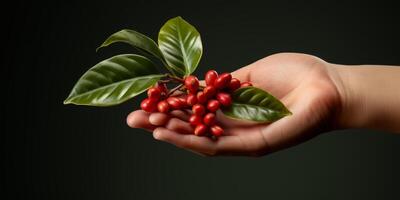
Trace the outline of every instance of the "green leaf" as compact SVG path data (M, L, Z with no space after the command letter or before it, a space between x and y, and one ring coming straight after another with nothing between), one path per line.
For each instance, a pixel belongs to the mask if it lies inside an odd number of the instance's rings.
M134 47L147 53L154 56L159 59L165 64L165 60L163 56L155 41L145 35L135 31L134 30L124 29L113 34L106 39L101 46L96 49L96 51L103 47L109 46L109 45L117 42L121 42L129 44Z
M232 94L232 98L233 102L231 106L223 110L223 113L228 116L233 118L249 120L259 122L273 122L292 113L285 107L283 103L270 94L258 88L254 87L245 87L237 90Z
M89 105L92 106L109 106L119 104L143 92L151 86L155 84L161 78L166 76L159 73L154 64L148 59L142 56L131 54L125 54L123 55L118 55L105 60L97 64L87 71L76 83L69 96L64 102L64 104Z
M158 42L159 46L170 69L169 70L176 75L182 77L189 74L193 73L198 65L201 58L203 49L201 40L199 32L190 24L180 17L176 17L166 22L160 30L158 38Z

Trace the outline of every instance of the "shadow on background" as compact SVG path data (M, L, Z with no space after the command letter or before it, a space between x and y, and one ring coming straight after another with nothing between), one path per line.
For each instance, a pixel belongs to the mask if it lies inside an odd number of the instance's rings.
M205 51L197 74L202 74L212 67L220 71L231 71L271 54L279 52L300 52L316 55L329 62L347 64L400 64L399 14L397 5L385 2L371 3L364 2L342 3L338 2L248 1L241 3L229 1L207 1L162 2L150 0L142 1L131 1L89 2L71 1L64 3L54 1L49 3L17 1L3 13L3 43L7 52L0 69L3 81L3 96L1 137L3 160L1 179L3 183L2 194L11 199L222 199L399 199L398 185L400 178L399 168L400 137L392 134L366 130L352 130L327 133L303 144L262 158L204 158L153 139L151 134L141 130L127 128L125 121L126 114L138 107L139 100L130 101L120 106L109 108L80 107L61 104L76 80L92 65L112 55L135 51L125 45L118 45L95 52L96 47L110 34L124 28L131 28L156 38L159 28L167 19L180 15L196 26L201 33Z

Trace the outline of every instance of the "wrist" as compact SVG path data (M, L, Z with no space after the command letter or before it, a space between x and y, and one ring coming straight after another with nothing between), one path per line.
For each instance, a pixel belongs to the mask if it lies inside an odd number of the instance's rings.
M335 64L331 64L332 71L331 76L334 83L336 87L340 97L340 102L335 119L335 124L337 129L355 128L359 128L364 127L367 122L366 116L369 116L365 113L364 96L363 91L361 91L358 85L356 84L360 82L357 72L355 73L352 66L339 65Z
M400 96L398 89L399 82L400 68L384 66L348 66L331 64L333 74L332 79L336 86L340 97L340 107L338 110L336 120L336 127L340 129L351 128L368 128L393 131L399 131L398 121L400 118L400 110L398 106L398 100Z

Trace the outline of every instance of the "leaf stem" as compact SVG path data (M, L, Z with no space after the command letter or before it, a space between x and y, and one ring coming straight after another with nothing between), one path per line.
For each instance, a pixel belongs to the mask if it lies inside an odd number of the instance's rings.
M182 88L183 87L185 86L183 84L179 84L179 85L172 89L168 92L167 96L169 96L175 92L176 91Z
M167 80L159 80L158 83L168 83L172 81L169 79L165 79Z

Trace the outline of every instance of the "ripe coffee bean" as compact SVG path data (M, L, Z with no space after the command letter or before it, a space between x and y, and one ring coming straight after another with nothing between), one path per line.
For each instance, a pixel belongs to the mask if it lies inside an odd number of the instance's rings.
M202 123L202 117L198 115L192 114L194 115L191 115L189 119L189 123L193 126L196 126Z
M167 100L168 103L172 109L180 109L182 106L181 100L180 100L176 97L168 97Z
M221 127L217 125L214 125L210 127L211 133L215 136L217 137L222 135L224 132L224 131Z
M168 113L168 112L170 108L170 107L167 101L165 100L158 102L157 107L158 111L162 113Z
M213 86L208 86L204 88L203 92L207 99L209 99L215 95L217 91L215 87Z
M186 102L186 98L188 97L176 97L180 100L181 106L182 108L186 108L188 105Z
M215 80L214 85L217 89L221 89L228 86L230 83L232 78L231 74L227 73L224 73L222 74Z
M209 100L207 104L207 109L211 112L215 112L219 109L220 105L219 101L218 101L214 99L210 100Z
M241 87L245 87L252 86L252 83L248 82L243 82L242 84L241 82Z
M210 126L214 125L214 124L216 120L216 115L213 113L209 113L205 115L203 119L203 123L208 126Z
M205 111L205 107L201 104L197 104L193 106L192 109L192 110L195 115L199 115L200 116L204 115L206 110Z
M198 103L202 104L206 102L207 101L207 97L205 96L204 92L200 91L197 93L197 99Z
M232 100L230 94L222 92L221 92L217 94L216 97L219 102L224 106L226 106L226 107L231 105L232 104Z
M205 134L207 130L207 126L203 124L200 124L196 126L194 132L195 135L200 136Z
M197 102L197 98L195 94L188 94L187 98L186 96L186 101L187 105L192 106L196 104Z
M185 87L189 90L190 93L196 93L199 87L199 83L198 79L194 76L192 75L185 77L184 83Z
M149 98L158 99L160 99L161 95L161 90L157 87L152 87L148 89L147 94Z
M144 99L141 103L141 109L147 112L154 112L156 110L157 100L152 98L148 98Z
M240 88L241 85L240 80L239 80L236 78L232 78L232 79L228 87L229 91L232 92L239 88Z
M206 73L205 77L205 81L207 86L213 86L215 81L218 77L218 73L214 70L210 70Z

